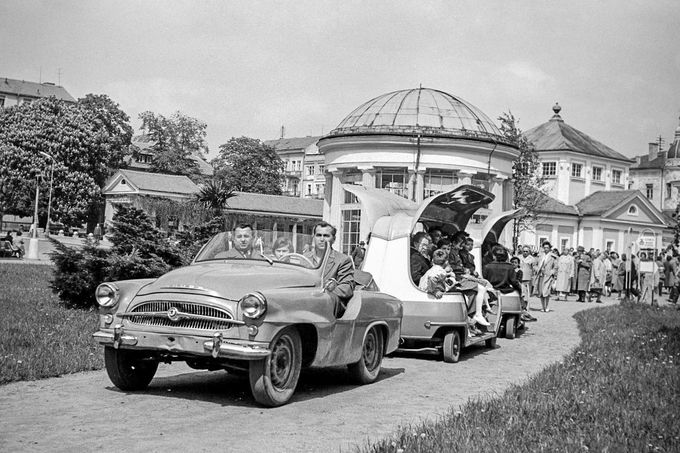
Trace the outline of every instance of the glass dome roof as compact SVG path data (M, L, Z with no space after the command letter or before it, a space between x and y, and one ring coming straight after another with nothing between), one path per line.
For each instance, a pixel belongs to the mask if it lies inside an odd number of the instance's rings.
M417 88L386 93L363 104L350 113L332 132L328 136L375 134L415 135L475 138L485 138L493 140L503 140L502 133L489 117L473 105L453 95L437 90L426 88Z

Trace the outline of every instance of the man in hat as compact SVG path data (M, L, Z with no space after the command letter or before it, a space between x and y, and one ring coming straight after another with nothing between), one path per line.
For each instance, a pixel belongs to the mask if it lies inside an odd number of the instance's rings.
M358 246L355 247L351 253L351 257L353 261L355 268L359 269L365 257L366 248L365 247L365 241L360 241Z

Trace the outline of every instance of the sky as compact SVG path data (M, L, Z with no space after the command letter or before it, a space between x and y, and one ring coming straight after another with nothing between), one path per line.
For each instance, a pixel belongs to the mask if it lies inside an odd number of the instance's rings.
M283 124L286 137L327 134L360 104L387 92L421 86L441 90L468 101L493 119L510 110L519 120L520 129L527 130L550 119L554 102L559 102L564 121L627 156L643 154L658 135L671 142L680 114L680 0L464 1L301 1L174 1L61 1L1 0L0 5L0 77L59 83L76 98L92 93L109 95L130 116L132 126L139 129L138 113L148 110L168 116L177 110L206 122L210 157L231 137L248 136L264 140L279 138Z

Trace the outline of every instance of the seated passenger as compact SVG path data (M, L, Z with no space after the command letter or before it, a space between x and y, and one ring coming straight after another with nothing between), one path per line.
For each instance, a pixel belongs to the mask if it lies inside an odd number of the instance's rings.
M446 292L456 285L455 277L452 272L445 269L448 263L448 253L443 250L439 249L434 251L432 260L433 264L431 268L421 277L419 284L419 288L438 299Z
M421 278L431 266L429 255L430 243L430 239L428 234L424 232L418 232L412 236L410 255L410 270L412 279L415 284L419 284Z
M483 269L483 276L494 288L504 294L510 293L514 290L521 294L521 284L517 277L515 270L512 264L508 262L508 254L506 250L503 246L497 245L492 248L494 261L486 265Z
M449 262L458 282L455 288L460 291L470 299L474 298L474 315L471 320L484 326L490 326L489 322L483 317L483 311L485 304L488 305L488 297L486 287L486 282L471 275L469 270L463 264L460 255L461 248L468 235L464 231L459 231L454 234L449 257ZM472 306L468 309L472 312Z
M291 240L289 238L282 236L277 238L272 247L273 253L274 251L274 256L276 260L280 261L284 256L293 252L293 248Z

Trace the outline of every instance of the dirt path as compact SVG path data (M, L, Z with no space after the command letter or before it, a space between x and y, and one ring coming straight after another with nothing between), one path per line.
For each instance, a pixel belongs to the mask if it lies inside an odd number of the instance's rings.
M573 313L594 305L571 302L551 302L554 311L549 313L532 312L540 321L529 324L529 329L516 340L499 339L497 348L491 351L482 347L465 350L458 364L448 364L428 358L395 357L385 359L381 379L372 385L360 387L349 384L344 369L317 371L305 374L291 403L281 408L264 409L254 405L246 381L221 372L200 372L181 365L162 365L148 390L141 393L123 393L111 385L104 371L83 373L39 381L16 383L0 387L0 451L139 451L150 452L245 451L250 452L351 451L353 447L390 434L399 426L434 417L474 396L500 394L510 383L517 383L568 353L580 340Z

